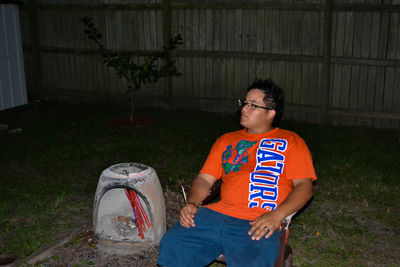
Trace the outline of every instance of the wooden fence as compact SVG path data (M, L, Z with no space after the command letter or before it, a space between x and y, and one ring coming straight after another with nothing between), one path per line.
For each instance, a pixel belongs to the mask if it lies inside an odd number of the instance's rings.
M168 39L178 33L184 37L184 45L173 53L183 76L143 88L137 98L139 104L164 106L172 103L176 107L194 108L212 111L235 111L235 100L244 96L247 86L256 78L271 78L285 90L287 103L284 118L312 122L326 122L400 129L400 0L343 1L326 0L288 1L179 1L168 0L146 1L77 1L31 1L21 7L21 22L27 80L29 94L67 101L97 102L102 101L125 101L126 84L117 78L114 72L102 64L100 55L95 46L85 37L80 19L83 15L93 17L98 28L104 35L107 49L132 53L141 61L144 55L159 51Z

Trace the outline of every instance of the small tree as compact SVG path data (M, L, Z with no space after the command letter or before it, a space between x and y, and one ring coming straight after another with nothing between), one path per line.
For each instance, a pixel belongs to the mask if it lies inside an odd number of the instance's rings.
M168 46L163 46L163 51L156 55L147 56L142 64L136 63L132 54L122 54L112 53L106 50L104 45L101 40L103 35L97 30L93 22L93 19L89 17L83 17L81 20L85 27L84 32L88 38L96 43L100 49L104 64L115 69L119 79L125 78L128 83L128 89L127 91L130 95L130 100L131 108L130 121L133 122L134 110L134 92L140 89L143 84L159 82L160 78L178 76L182 74L177 71L176 63L171 56L171 51L177 48L177 46L183 44L183 40L180 34L171 39L167 45Z

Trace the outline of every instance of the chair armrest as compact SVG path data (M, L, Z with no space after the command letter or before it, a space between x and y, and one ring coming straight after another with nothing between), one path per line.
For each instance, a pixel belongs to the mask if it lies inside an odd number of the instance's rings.
M282 222L281 227L281 228L285 228L283 229L287 230L292 219L292 217L298 212L293 212L293 213L285 217Z

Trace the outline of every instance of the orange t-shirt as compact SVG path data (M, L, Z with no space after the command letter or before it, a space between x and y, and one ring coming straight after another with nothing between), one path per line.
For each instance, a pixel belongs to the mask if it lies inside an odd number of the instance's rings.
M208 174L223 181L221 189L221 198L219 202L204 206L223 214L242 219L253 220L265 213L274 210L288 195L294 188L291 179L309 178L316 179L316 175L313 167L311 154L303 139L295 133L282 129L276 128L266 133L260 134L248 134L245 129L225 134L216 140L200 172Z

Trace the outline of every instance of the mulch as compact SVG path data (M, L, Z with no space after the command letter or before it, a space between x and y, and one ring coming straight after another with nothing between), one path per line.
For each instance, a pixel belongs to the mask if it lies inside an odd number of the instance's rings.
M158 256L158 246L154 246L147 249L136 255L127 255L109 254L97 248L96 240L90 223L88 226L70 235L66 242L59 243L46 250L47 252L38 253L34 256L21 261L16 261L14 265L27 264L37 266L61 267L78 266L127 266L148 267L157 266L156 263ZM170 228L173 224L179 220L179 212L185 203L182 194L166 189L164 193L166 208L166 216L167 228Z

